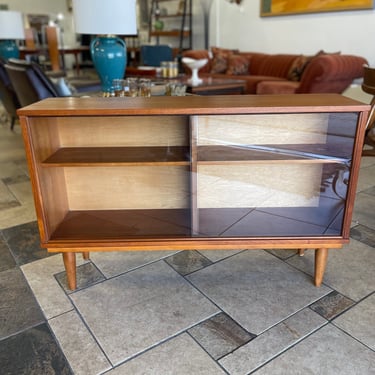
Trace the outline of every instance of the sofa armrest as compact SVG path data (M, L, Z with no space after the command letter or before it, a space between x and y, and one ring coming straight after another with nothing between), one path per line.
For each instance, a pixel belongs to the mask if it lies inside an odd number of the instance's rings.
M359 56L334 54L327 54L318 56L312 59L305 69L302 75L299 86L296 90L296 93L341 93L352 83L354 79L363 77L364 71L364 65L368 63L365 59Z

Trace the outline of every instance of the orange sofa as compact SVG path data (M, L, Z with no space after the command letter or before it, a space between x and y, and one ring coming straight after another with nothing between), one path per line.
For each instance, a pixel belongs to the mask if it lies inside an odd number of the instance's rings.
M252 52L242 52L234 50L223 49L214 47L210 52L206 50L189 50L183 52L183 57L190 57L196 59L208 58L208 63L199 71L199 76L204 77L240 79L246 81L246 94L270 94L313 93L342 93L355 79L363 77L363 66L368 63L363 57L338 53L328 54L321 51L312 56L292 54L271 54ZM185 72L189 74L188 68L184 66Z

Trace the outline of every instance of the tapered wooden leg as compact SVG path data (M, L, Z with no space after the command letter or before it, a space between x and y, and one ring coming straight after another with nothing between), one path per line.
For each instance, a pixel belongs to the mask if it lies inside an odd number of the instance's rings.
M64 253L63 254L63 259L67 277L68 286L70 290L75 290L77 286L76 277L76 256L74 252L66 252Z
M298 252L299 256L304 256L305 254L305 249L298 249Z
M89 260L90 259L89 254L89 252L82 252L83 259L85 260Z
M326 248L320 248L315 250L315 276L314 278L315 286L320 287L322 283L326 266L328 257L328 249Z

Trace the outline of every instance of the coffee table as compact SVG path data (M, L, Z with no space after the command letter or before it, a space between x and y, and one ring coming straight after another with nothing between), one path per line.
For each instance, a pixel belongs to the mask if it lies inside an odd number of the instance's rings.
M192 94L199 95L239 95L245 92L246 85L246 81L242 80L229 79L221 78L201 78L203 79L202 83L193 86L188 83L188 79L183 80L187 85L187 92Z

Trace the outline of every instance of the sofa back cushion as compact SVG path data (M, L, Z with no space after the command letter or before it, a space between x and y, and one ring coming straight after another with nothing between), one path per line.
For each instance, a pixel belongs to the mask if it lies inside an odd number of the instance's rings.
M298 55L282 54L277 54L273 55L269 55L264 57L261 62L257 66L253 66L254 60L252 56L250 66L251 75L252 74L267 76L271 76L283 78L287 78L291 67L294 61L299 57Z
M247 56L243 56L238 54L233 54L228 57L228 62L227 67L226 74L233 75L248 75L249 73L249 59Z

